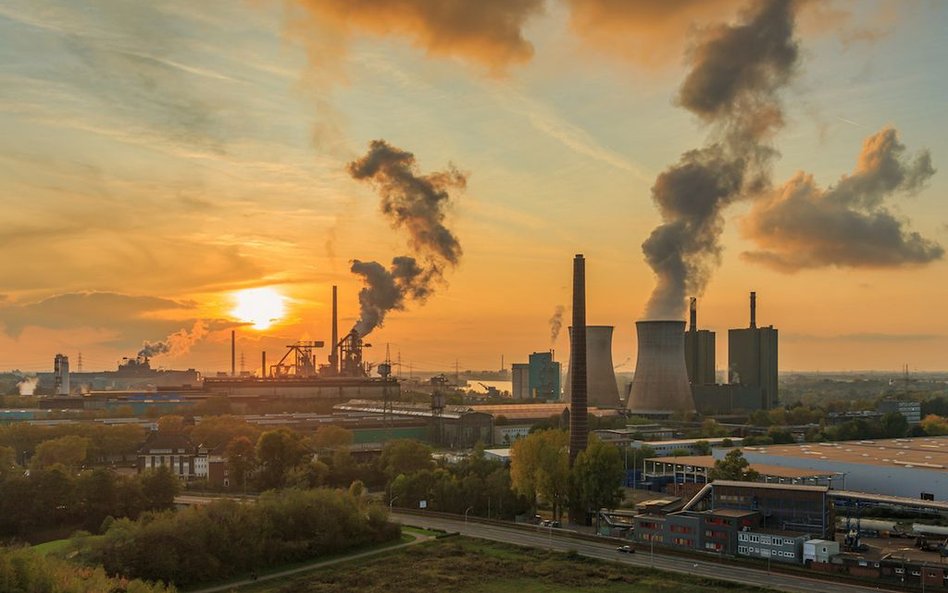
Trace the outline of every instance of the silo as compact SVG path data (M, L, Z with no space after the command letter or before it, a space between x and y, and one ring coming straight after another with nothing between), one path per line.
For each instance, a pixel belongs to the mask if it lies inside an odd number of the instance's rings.
M588 405L603 408L618 408L620 404L619 396L612 355L612 341L614 326L599 325L595 326L587 325L586 329L587 391L587 397ZM568 372L567 377L565 399L569 402L571 378ZM570 336L573 328L569 327Z
M637 321L638 350L635 372L626 408L631 412L646 414L663 414L694 411L695 407L689 384L684 353L684 321L661 320L657 321Z

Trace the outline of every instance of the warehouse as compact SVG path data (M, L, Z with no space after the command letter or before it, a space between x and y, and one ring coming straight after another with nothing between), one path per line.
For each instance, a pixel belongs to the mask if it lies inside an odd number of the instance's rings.
M840 480L833 480L833 488L875 493L916 499L925 498L942 501L948 500L948 436L895 439L793 444L742 448L743 454L750 463L837 474ZM723 458L728 451L716 448L712 453L716 460Z

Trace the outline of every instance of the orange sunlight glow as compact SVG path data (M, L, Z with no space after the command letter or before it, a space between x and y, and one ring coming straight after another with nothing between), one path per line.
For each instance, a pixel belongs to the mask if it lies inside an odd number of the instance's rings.
M236 306L229 313L241 321L252 324L252 329L263 330L269 328L272 324L281 320L286 315L286 298L274 288L263 287L259 288L247 289L234 292L233 297Z

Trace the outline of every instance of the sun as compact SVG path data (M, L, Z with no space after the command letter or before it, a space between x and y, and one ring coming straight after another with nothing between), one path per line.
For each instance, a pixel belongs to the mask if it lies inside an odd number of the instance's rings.
M267 287L247 289L234 292L233 297L236 306L229 313L241 321L252 324L253 329L262 330L267 329L274 323L280 321L286 314L286 298L277 290Z

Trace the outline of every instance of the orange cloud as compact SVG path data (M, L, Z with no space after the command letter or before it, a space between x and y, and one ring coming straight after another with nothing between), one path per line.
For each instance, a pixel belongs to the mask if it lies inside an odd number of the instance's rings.
M575 32L591 47L616 55L649 67L661 67L680 59L694 33L706 23L715 23L727 20L735 14L743 3L736 0L566 0L571 9L571 24Z
M502 72L510 65L527 61L533 56L533 45L523 36L523 27L528 19L542 11L545 0L441 0L434 2L427 0L293 0L295 4L305 9L315 22L301 23L302 27L313 26L311 31L299 31L305 36L324 33L326 25L344 34L363 33L379 36L393 35L407 38L415 45L433 55L457 57L483 65L495 72Z

